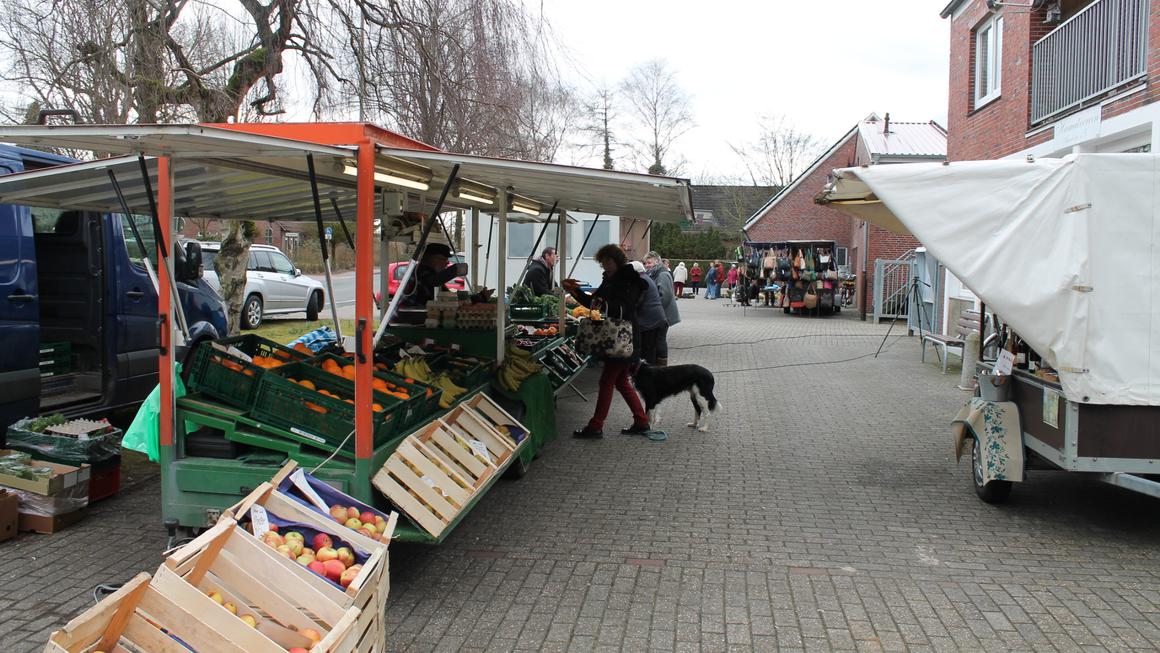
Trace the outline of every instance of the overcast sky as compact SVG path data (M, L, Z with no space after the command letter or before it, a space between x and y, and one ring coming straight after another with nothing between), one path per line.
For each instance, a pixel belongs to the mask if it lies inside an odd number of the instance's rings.
M897 0L893 2L862 0L799 1L683 0L524 0L534 9L542 8L577 72L576 85L604 82L614 86L636 64L656 57L667 60L692 98L697 127L678 142L676 149L689 161L685 176L741 176L744 170L726 144L753 139L758 115L784 114L801 129L819 136L828 146L868 113L891 113L892 120L946 122L949 24L938 16L946 0Z

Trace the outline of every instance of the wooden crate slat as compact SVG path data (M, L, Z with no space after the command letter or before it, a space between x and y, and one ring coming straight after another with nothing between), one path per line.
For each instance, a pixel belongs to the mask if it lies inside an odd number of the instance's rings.
M527 430L520 422L485 394L481 393L470 400L467 405L476 410L495 424L498 425L517 425Z
M485 448L487 455L485 456L478 455L474 448L470 450L470 454L477 460L491 470L496 469L499 457L488 448L486 442L471 435L463 427L461 423L455 422L449 422L446 426L446 432L456 441L462 443L463 446L470 448L472 440L478 440Z
M449 496L452 503L457 507L462 507L470 495L450 476L417 450L405 440L398 448L396 453L403 460L416 468L425 475L435 480L437 485Z
M465 427L470 426L470 432L478 438L488 443L491 451L497 455L501 455L505 452L515 451L516 445L511 439L504 435L490 422L485 419L473 408L461 406L461 412L458 419L463 422Z
M409 443L430 460L446 474L455 479L460 487L472 491L476 485L474 476L461 466L452 458L432 443L426 442L417 438L408 438Z
M452 504L433 488L417 475L401 460L392 456L387 462L387 468L395 478L415 495L430 507L432 511L445 521L450 521L458 511L457 507ZM449 478L445 477L444 483L451 482Z
M233 557L227 554L220 559L214 574L214 582L226 589L234 588L251 593L254 605L247 604L245 609L253 609L258 617L272 620L285 626L320 629L326 627L316 623L291 602L276 592L264 586L256 579L238 566ZM244 614L243 608L235 602L238 607L238 615Z
M446 523L422 504L404 487L396 481L384 466L373 478L373 484L390 499L393 504L409 516L430 534L437 536L445 529Z
M140 583L131 589L130 593L123 598L106 626L104 634L97 643L96 650L109 651L120 638L121 633L129 620L134 615L137 606L149 585L148 583Z
M189 653L189 650L140 616L135 613L128 622L122 636L138 649L152 653Z
M442 430L437 430L431 434L430 442L437 446L469 472L472 478L478 481L488 469L486 465L475 458L473 454L465 450L463 445L455 441L453 437Z
M177 575L167 567L163 566L158 569L153 583L157 590L172 598L175 603L198 615L199 620L212 631L225 637L244 651L251 653L285 653L283 649L260 632L244 623L237 617L219 606L198 588Z
M108 624L120 608L132 597L132 606L135 610L144 595L136 593L138 589L147 585L151 577L148 573L141 572L115 592L69 621L64 627L50 635L49 645L63 651L85 648L108 632Z
M299 606L307 607L326 624L334 624L342 617L343 609L339 602L346 598L342 590L308 570L303 574L289 573L285 570L297 570L298 563L277 555L275 551L252 536L240 535L227 542L222 554L229 552L236 567L239 560L245 560L247 573L267 586L284 590L294 590L294 600ZM250 563L252 559L262 560L260 564Z
M246 649L235 645L231 639L214 629L205 627L195 613L190 611L196 608L186 608L171 601L157 590L150 587L143 598L142 608L151 620L164 626L167 630L197 651L211 651L225 653L246 653ZM248 628L245 624L238 621L241 626ZM264 651L271 649L265 648L259 650Z

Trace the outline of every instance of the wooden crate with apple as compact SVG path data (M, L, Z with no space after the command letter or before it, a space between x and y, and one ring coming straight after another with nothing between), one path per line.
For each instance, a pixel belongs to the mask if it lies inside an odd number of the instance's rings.
M233 518L223 517L217 524L171 554L153 577L152 585L158 593L197 617L205 627L234 643L240 650L255 653L280 653L306 651L313 653L368 653L375 650L377 634L341 588L289 559L242 529ZM214 646L196 650L217 651Z
M327 560L340 558L343 546L349 545L355 554L365 560L357 573L344 577L345 569L337 579L331 578L323 589L338 603L359 608L362 612L356 629L365 638L379 643L370 650L381 651L385 645L385 605L390 588L388 546L398 519L397 513L391 513L384 521L376 523L374 535L347 527L333 517L293 499L277 489L270 483L263 483L241 502L228 510L225 515L243 522L249 522L252 530L255 524L281 522L284 527L276 529L280 540L271 536L260 539L278 555L280 564L292 562L286 552L296 555L291 564L302 565L309 573L325 577ZM307 530L311 535L310 539L299 542L295 551L291 533ZM326 534L331 541L318 541L319 534ZM286 526L286 522L302 525L295 531L293 526ZM343 507L344 516L349 520L346 514L348 507Z
M158 591L150 574L141 572L118 590L70 621L61 629L52 633L43 653L75 653L97 651L112 653L138 652L145 653L189 653L189 649L227 653L243 653L250 650L243 641L236 640L201 621L199 610ZM285 653L286 648L280 648L281 653Z

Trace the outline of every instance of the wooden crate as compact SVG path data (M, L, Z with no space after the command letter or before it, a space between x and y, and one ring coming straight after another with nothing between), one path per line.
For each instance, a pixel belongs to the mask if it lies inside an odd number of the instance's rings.
M393 512L387 517L386 542L376 541L337 523L328 515L324 515L279 492L272 483L263 483L244 499L223 514L240 522L248 520L253 506L260 505L270 514L285 520L298 522L346 541L358 552L370 556L360 573L345 590L327 581L323 588L332 600L345 607L355 606L362 612L356 630L360 635L360 647L356 650L384 651L386 638L385 609L390 587L388 543L398 521L398 514ZM315 575L295 562L275 555L279 564L292 565L318 579ZM361 648L362 640L370 642L370 648ZM280 479L281 473L274 480Z
M532 436L531 432L515 418L484 393L480 393L464 403L464 406L472 410L495 430L504 435L506 440L515 445L516 450L522 448ZM522 439L514 436L520 432L524 433Z
M243 653L249 649L242 643L201 622L199 608L176 601L155 588L148 573L140 573L117 591L69 622L64 628L52 633L43 653L86 653L92 651L105 651L109 653L190 653L181 642L198 651L219 651L223 653Z
M347 542L358 552L370 556L359 575L345 591L331 582L323 580L323 587L339 605L356 607L363 611L357 630L365 640L374 643L369 650L380 651L384 649L386 636L384 619L385 605L389 591L389 560L386 543L374 540L336 523L329 515L324 515L281 493L271 483L264 483L242 501L225 513L241 520L248 519L251 508L260 504L268 513L285 520L298 522ZM322 580L296 563L276 555L278 562L305 572L315 580ZM398 513L392 513L387 519L388 527L386 531L388 541L397 523Z
M329 582L276 552L239 527L235 520L223 517L216 525L173 553L157 571L152 583L159 593L197 616L212 631L222 635L242 650L252 653L283 653L291 646L303 646L289 640L300 636L294 630L313 629L322 635L321 642L308 649L313 653L366 653L373 650L374 641L366 639L358 630L359 624L367 624L359 608L344 604L344 593ZM216 591L237 607L237 616L214 601L207 593ZM260 621L258 629L252 628L239 618L244 614L254 614ZM198 651L217 651L211 646Z
M452 424L439 418L405 439L373 478L373 484L420 527L438 538L457 518L487 483L513 461L519 446L488 425L488 418L467 405L449 413L446 417L454 419ZM472 439L486 445L486 453L472 449ZM477 405L487 405L495 410L501 410L487 399L480 401ZM526 431L515 419L503 412L511 423Z

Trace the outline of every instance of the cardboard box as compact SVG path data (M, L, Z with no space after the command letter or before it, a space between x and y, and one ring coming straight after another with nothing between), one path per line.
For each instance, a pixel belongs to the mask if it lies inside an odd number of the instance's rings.
M19 513L18 527L20 531L32 531L45 534L51 534L59 531L81 520L86 516L88 511L87 507L63 514L50 516L36 515L24 513Z
M49 477L31 480L0 471L0 485L11 487L47 496L55 495L82 482L88 481L92 471L88 464L77 467L40 461L34 459L31 464L37 466L45 466L53 468L54 472ZM0 454L10 453L10 450L0 450Z
M14 494L0 489L0 542L16 537L18 525L18 514L19 498Z

